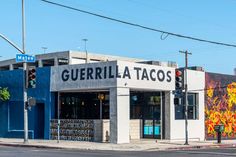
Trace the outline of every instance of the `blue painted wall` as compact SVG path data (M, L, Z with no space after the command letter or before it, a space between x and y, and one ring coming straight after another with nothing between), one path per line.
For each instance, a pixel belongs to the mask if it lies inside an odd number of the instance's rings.
M11 71L0 71L0 87L8 87L11 95L10 101L6 102L0 102L0 137L23 138L24 134L23 130L24 126L23 121L23 85L24 81L23 74L23 70L15 70ZM30 108L32 109L28 112L29 132L29 138L39 138L50 139L50 120L55 113L54 105L54 101L55 97L54 93L50 93L50 67L44 67L42 68L36 68L36 88L32 89L28 89L28 97L36 97L37 106Z

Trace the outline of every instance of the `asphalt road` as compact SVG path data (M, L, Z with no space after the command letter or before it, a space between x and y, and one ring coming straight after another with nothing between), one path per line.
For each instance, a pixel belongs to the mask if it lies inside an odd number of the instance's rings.
M87 151L71 150L43 149L34 148L14 147L0 147L0 157L55 157L107 157L217 157L234 156L236 157L236 150L235 148L213 149L206 149L186 150L182 151L178 150L174 151L165 151L137 152L130 152L108 151Z

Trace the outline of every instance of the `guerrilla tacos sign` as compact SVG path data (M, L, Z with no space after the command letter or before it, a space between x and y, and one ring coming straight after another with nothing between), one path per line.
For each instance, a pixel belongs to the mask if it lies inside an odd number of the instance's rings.
M112 61L110 62L104 62L88 64L69 65L65 66L52 67L51 74L51 91L63 90L63 89L67 90L77 88L84 88L109 87L122 86L125 84L127 87L140 88L140 86L155 88L159 86L174 88L174 68L165 67L150 65L133 63L120 61Z
M121 74L119 71L119 67L117 64L115 70L112 69L112 66L97 67L91 68L93 67L83 68L65 69L63 70L61 74L61 78L64 82L68 81L89 80L109 79L117 78L130 79L153 81L157 81L161 82L165 81L167 82L171 82L172 78L171 77L171 71L164 71L160 69L154 69L148 70L145 68L138 67L134 67L131 69L127 66L124 67L124 72L123 70ZM133 79L130 73L131 70L135 71L135 74Z

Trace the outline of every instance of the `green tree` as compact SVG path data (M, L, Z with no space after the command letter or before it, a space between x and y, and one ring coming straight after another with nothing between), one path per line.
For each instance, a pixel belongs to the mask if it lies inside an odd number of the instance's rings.
M5 101L9 100L10 98L10 94L8 88L4 88L0 87L0 100Z

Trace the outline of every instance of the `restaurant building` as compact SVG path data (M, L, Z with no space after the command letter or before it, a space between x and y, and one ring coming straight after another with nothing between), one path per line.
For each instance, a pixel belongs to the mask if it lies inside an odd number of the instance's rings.
M175 77L175 72L177 65L172 62L162 62L96 54L88 54L72 51L65 51L45 54L41 55L36 55L36 62L28 66L36 66L36 88L27 89L28 96L36 98L36 105L29 110L29 134L30 138L39 139L57 139L58 133L58 119L60 120L59 129L59 135L61 140L74 140L93 141L117 143L128 143L134 139L150 138L155 139L184 140L185 136L184 105L174 105ZM7 102L1 102L0 111L0 119L1 123L0 132L0 137L23 137L23 84L25 80L23 76L22 63L15 63L14 59L0 62L0 86L9 88L11 95L11 99ZM205 88L205 72L197 70L187 70L187 79L189 92L188 99L189 104L188 115L188 132L190 140L205 140L204 109L204 90L199 90Z

